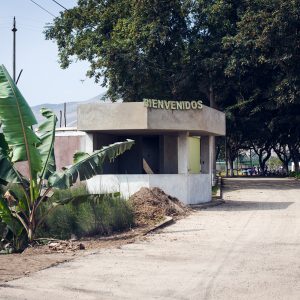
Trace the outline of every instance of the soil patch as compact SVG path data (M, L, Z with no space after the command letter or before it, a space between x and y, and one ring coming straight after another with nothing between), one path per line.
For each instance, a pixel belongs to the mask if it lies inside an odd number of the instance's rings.
M51 267L60 263L68 261L80 256L88 255L98 250L106 248L114 248L140 240L145 239L144 235L158 223L164 220L167 215L177 219L187 215L190 210L177 199L168 195L158 188L142 188L129 199L134 211L135 223L135 228L122 233L117 233L104 237L96 237L65 241L53 240L45 241L40 239L39 243L33 247L28 247L23 253L19 254L0 255L0 282L8 281L25 276L37 271Z
M23 253L17 254L0 255L0 282L3 282L26 276L34 272L54 266L60 263L66 262L78 257L91 254L98 250L109 248L116 248L126 244L135 242L138 239L144 238L143 236L144 230L138 229L126 231L118 234L114 234L108 237L97 237L82 239L75 241L51 241L47 244L43 245L36 245L33 247L28 247Z
M166 216L170 216L176 219L186 215L189 213L190 209L187 207L177 199L167 194L163 190L156 188L142 188L137 192L131 196L129 200L132 206L134 211L134 217L136 226L151 226L163 220Z

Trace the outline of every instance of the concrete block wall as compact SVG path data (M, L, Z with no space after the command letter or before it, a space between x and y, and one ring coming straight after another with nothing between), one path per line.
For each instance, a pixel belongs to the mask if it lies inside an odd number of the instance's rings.
M90 193L120 192L124 198L128 199L133 194L143 187L159 187L168 194L179 199L181 201L186 204L197 204L211 201L211 179L209 174L142 174L138 175L99 175L87 180L87 187Z

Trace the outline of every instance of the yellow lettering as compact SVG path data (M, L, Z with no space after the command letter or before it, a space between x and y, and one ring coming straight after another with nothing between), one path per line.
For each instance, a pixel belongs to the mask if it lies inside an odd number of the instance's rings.
M156 100L158 101L157 108L163 109L164 107L164 101L162 100Z
M168 109L177 110L175 109L182 110L187 110L192 109L194 110L203 108L203 104L202 101L169 101L165 100L149 99L143 99L143 102L145 107L163 109Z
M192 101L191 104L191 108L193 109L197 109L197 102L196 101Z
M203 107L202 101L197 101L197 105L198 109L202 109Z
M174 101L170 101L171 105L171 109L174 110L176 109L176 102Z
M178 101L176 102L177 106L177 110L178 109L182 110L183 108L183 101Z
M190 102L186 101L185 102L185 109L190 109L191 107L191 106Z
M171 108L170 105L171 105L170 101L166 101L164 102L165 104L165 109L170 109Z

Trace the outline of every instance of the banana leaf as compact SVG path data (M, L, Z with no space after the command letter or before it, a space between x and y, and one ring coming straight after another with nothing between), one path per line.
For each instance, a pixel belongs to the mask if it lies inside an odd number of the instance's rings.
M66 189L72 186L78 179L81 181L89 179L94 176L102 173L102 166L106 158L111 161L123 153L128 150L133 146L134 142L133 140L128 140L124 142L119 142L106 146L99 150L91 154L88 154L83 152L79 152L74 155L74 164L69 168L61 172L56 172L48 178L48 182L49 186L57 188Z
M8 156L9 150L9 148L7 142L5 141L4 134L2 133L0 133L0 149L4 155Z
M0 65L0 121L2 124L2 128L5 139L12 152L11 160L13 163L19 161L28 161L30 174L30 178L34 178L36 173L41 170L42 165L39 152L36 146L40 141L36 134L34 132L32 128L37 122L29 106L12 79L3 65Z
M5 200L1 198L0 199L0 220L5 223L15 236L19 236L23 230L23 226L21 224L19 220L18 220L14 217L13 216Z
M0 184L5 185L6 185L9 183L21 183L23 182L20 175L13 165L10 161L4 153L3 155L3 152L0 148Z
M41 156L43 168L40 174L40 179L48 179L50 175L54 173L56 169L54 150L55 131L57 120L57 118L53 111L49 110L51 109L41 108L41 114L47 119L38 127L38 131L40 134L40 140L41 142L38 148Z

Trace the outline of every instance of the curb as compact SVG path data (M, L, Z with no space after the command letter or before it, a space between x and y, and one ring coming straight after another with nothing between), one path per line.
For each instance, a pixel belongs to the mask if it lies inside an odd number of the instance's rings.
M191 205L189 206L193 209L195 209L199 210L208 208L217 206L221 205L225 203L225 201L221 199L222 200L213 200L209 202L201 204L197 204Z
M166 218L162 221L154 226L147 230L143 233L141 234L144 236L148 234L149 233L154 232L154 231L163 227L169 225L174 222L173 218L168 216L166 216Z

